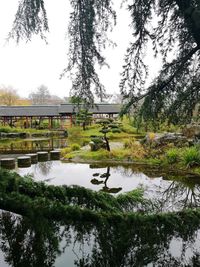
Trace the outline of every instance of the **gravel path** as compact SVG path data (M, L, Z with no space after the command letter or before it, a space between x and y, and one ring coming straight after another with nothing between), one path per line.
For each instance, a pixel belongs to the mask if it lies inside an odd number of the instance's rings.
M114 149L122 149L123 147L123 143L119 142L109 142L111 150ZM90 146L88 145L85 146L80 149L83 150L89 151L90 150Z

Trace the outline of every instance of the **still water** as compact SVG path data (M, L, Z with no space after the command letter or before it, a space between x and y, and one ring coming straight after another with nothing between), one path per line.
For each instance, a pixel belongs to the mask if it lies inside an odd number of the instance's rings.
M194 266L200 266L200 258L199 254L200 248L200 234L199 225L191 223L190 227L176 227L169 229L162 223L149 221L147 225L141 224L130 225L124 226L117 223L113 225L107 224L97 225L93 225L80 222L75 224L62 224L49 220L38 218L32 219L5 212L0 212L0 267L7 267L70 267L75 266L94 267L98 266L107 267L129 267L133 266L137 267L142 266L152 267L171 266L185 267Z
M113 195L131 191L137 188L141 188L144 192L144 196L149 199L155 199L159 204L160 211L174 211L181 210L187 207L200 207L200 180L192 180L191 178L175 176L167 174L162 174L158 171L140 171L131 165L125 166L108 166L96 165L69 163L58 161L48 161L46 162L40 162L28 168L18 168L17 171L20 175L32 175L36 181L43 181L48 184L57 185L69 185L67 186L77 185L97 191L101 190L113 194Z
M174 266L183 267L200 266L200 225L198 221L191 219L186 225L179 220L169 225L169 219L160 221L147 218L143 221L135 220L134 224L124 224L118 221L105 223L69 222L62 223L42 218L27 218L10 212L0 211L0 267L71 267L75 266L90 267L138 267L142 266L151 267ZM18 168L17 172L22 175L32 175L36 181L43 181L48 184L61 185L79 185L97 191L101 190L116 195L138 188L143 188L145 198L156 200L159 205L159 211L175 211L190 207L200 207L200 201L199 192L200 188L198 180L194 180L189 177L183 177L160 173L156 170L141 171L132 166L104 166L84 164L65 163L60 161L39 162L29 168Z

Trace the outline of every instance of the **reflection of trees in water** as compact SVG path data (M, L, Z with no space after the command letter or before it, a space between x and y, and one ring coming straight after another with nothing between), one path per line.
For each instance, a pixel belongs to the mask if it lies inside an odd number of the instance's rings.
M38 170L45 176L49 174L52 168L53 162L51 161L47 161L43 162L37 162L39 163L35 164L34 169L35 167L35 172L39 171Z
M7 212L1 214L0 221L0 235L2 240L1 244L1 248L4 253L5 261L14 267L24 267L29 266L34 267L39 266L48 267L53 266L56 256L60 254L59 246L59 242L61 238L58 225L52 222L48 223L48 222L39 218L32 220L25 217L20 217Z
M171 210L181 210L187 208L193 208L200 207L200 185L196 184L189 184L181 182L175 181L173 181L165 190L162 194L162 198L160 202L161 207L163 207L165 211L166 210L170 209Z
M168 179L172 179L171 181L165 179L162 184L162 186L152 183L150 189L149 187L145 188L145 184L141 186L146 192L146 197L153 199L156 205L156 209L159 211L180 210L187 208L193 208L200 207L200 185L194 182L192 183L190 178L174 176L173 174L169 174L163 173L163 177L167 177ZM135 167L127 166L112 166L112 169L119 173L123 176L128 177L136 176L141 179L144 175L144 173L138 172L135 169ZM155 177L160 177L158 171L152 170L146 172ZM99 184L104 184L104 181L94 181L94 183ZM150 196L148 191L151 191L152 196ZM109 169L110 174L110 167L107 167L107 171ZM108 176L105 181L108 182ZM178 181L172 180L174 179L178 179ZM106 172L105 175L106 178Z
M104 192L111 193L117 193L122 190L122 187L114 188L113 186L112 188L107 185L108 180L111 174L110 173L110 167L108 166L106 170L107 171L101 174L99 173L95 173L94 172L93 177L96 177L91 180L91 182L92 184L97 185L102 184L103 186L101 190L99 190ZM97 178L98 176L98 180Z
M151 263L154 266L177 266L181 267L200 266L200 258L198 250L199 246L196 242L199 241L199 224L196 220L192 221L189 226L185 225L182 221L170 222L170 217L159 220L148 219L144 220L140 217L137 217L130 222L125 222L115 219L108 221L100 221L96 223L75 221L61 223L39 217L35 219L24 217L20 217L4 211L0 216L0 228L1 246L6 262L15 267L53 267L56 259L60 254L66 252L65 248L71 245L72 249L66 257L65 263L67 267L67 259L72 252L75 259L74 265L81 267L90 267L99 266L114 267L145 266ZM171 243L180 249L175 255L174 251L170 249ZM189 255L187 251L188 248L192 251ZM87 250L90 245L90 251Z

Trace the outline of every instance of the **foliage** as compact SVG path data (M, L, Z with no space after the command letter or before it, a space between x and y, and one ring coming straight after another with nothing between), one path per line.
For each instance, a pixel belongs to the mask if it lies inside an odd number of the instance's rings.
M81 125L82 125L84 131L85 129L86 131L86 126L90 125L92 121L92 117L93 117L92 113L90 112L86 109L80 109L78 113L76 115L76 124Z
M101 83L95 69L95 65L96 61L101 66L105 65L105 59L101 53L101 49L106 45L107 38L106 33L111 26L109 19L113 19L115 22L115 13L112 9L111 1L80 1L76 0L70 2L73 10L70 15L70 20L68 29L70 38L69 54L69 63L63 74L68 71L70 72L72 79L72 95L76 97L80 97L85 104L90 105L94 103L94 98L93 91L101 100L105 93L104 87Z
M120 133L121 131L119 126L120 126L118 122L114 121L111 119L100 119L102 120L98 120L97 123L101 125L101 127L100 132L103 133L104 136L103 137L105 142L106 148L109 152L110 151L110 147L109 142L107 135L109 132L116 133Z
M75 151L79 151L80 149L80 145L76 143L75 143L71 144L71 145L67 147L62 149L61 151L61 155L65 158L67 157L65 156L71 152Z
M125 64L123 68L122 78L120 86L122 93L127 100L123 111L128 112L133 105L140 104L142 107L138 109L138 113L145 121L160 122L167 119L175 124L191 121L192 113L196 103L200 100L199 87L199 47L200 41L199 28L200 8L199 1L178 1L174 0L158 1L140 1L138 0L128 6L132 19L133 35L135 39L130 45L125 56ZM155 55L162 54L163 64L162 69L159 74L150 87L144 90L145 81L148 74L148 68L143 57L147 46L152 42ZM176 55L170 62L169 57L176 50ZM144 99L143 103L139 100Z
M179 159L179 154L180 154L178 149L174 148L172 148L168 150L166 154L167 159L168 163L173 164L173 163L177 163Z
M130 43L125 56L120 87L122 93L125 99L124 113L129 112L131 108L137 104L141 106L138 110L138 115L145 121L149 121L154 124L158 121L162 122L166 120L166 117L175 124L177 123L188 122L191 118L194 107L200 98L199 89L199 64L200 36L199 32L200 24L200 9L199 0L190 1L170 0L161 1L151 0L136 1L122 0L123 5L127 5L131 18L132 33L134 40ZM104 88L100 81L95 68L96 62L101 66L106 65L102 50L109 42L107 36L107 32L115 24L116 16L111 0L98 1L100 0L87 1L79 0L70 0L72 10L68 29L70 41L69 50L69 63L63 74L68 71L71 73L72 81L72 95L81 98L85 104L93 105L94 101L93 92L97 94L101 99L104 94ZM10 36L18 41L22 39L30 40L33 34L38 34L45 39L45 33L49 30L46 12L44 4L44 0L21 0L17 11ZM148 88L145 88L145 82L148 75L148 67L144 58L147 46L152 44L155 56L159 54L162 56L163 64L162 69L158 76ZM174 54L175 56L170 62L169 58Z
M198 147L189 147L191 148L186 148L184 152L183 153L183 160L184 164L188 166L189 167L195 166L196 165L200 165L200 153L199 149L196 148Z
M18 95L16 90L15 90L11 87L2 87L4 88L0 89L0 105L4 105L9 106L16 105L18 100L19 100L19 95Z
M76 151L80 150L80 145L75 143L70 145L71 151Z

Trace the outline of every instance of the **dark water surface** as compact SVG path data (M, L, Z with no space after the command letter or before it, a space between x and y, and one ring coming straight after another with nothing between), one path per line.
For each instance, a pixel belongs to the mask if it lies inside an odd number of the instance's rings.
M112 267L145 266L149 267L158 266L199 266L200 262L200 233L199 226L191 224L190 227L171 229L166 229L164 224L152 222L147 224L147 226L137 225L125 226L116 224L112 225L93 225L80 222L75 224L63 224L56 222L39 218L28 218L2 211L0 214L0 267L6 267L10 266L17 267L23 267L27 266L36 267L60 267L83 266L87 267L92 266Z

